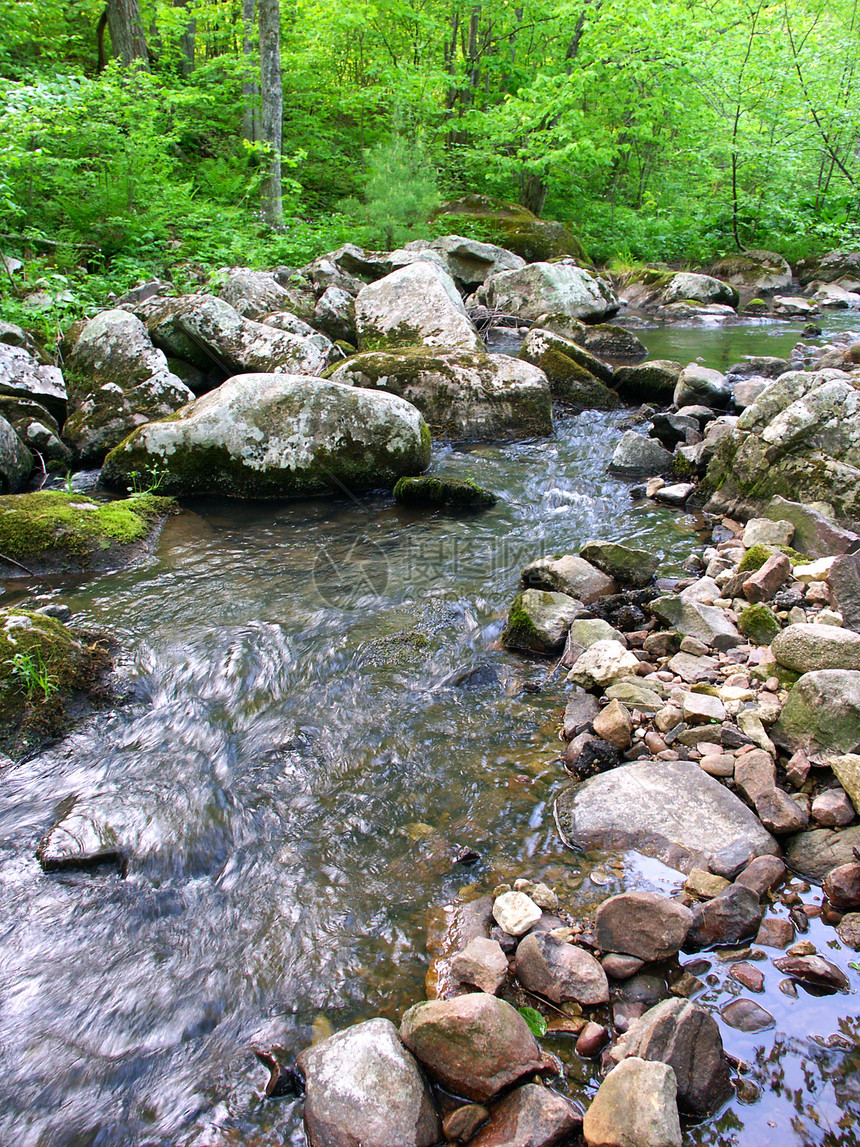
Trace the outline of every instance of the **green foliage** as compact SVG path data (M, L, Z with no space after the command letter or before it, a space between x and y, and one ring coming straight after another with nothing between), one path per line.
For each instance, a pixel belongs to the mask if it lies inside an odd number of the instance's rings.
M345 208L364 217L366 239L371 246L392 250L417 234L417 230L425 231L427 218L439 201L436 172L421 141L396 134L390 141L378 143L365 153L366 174L363 205L347 200Z
M59 689L59 679L47 666L39 649L28 651L22 651L15 654L7 663L28 700L38 696L47 701Z
M526 1006L518 1009L519 1013L525 1021L533 1035L537 1038L541 1038L546 1034L547 1028L547 1022L544 1016L534 1008Z

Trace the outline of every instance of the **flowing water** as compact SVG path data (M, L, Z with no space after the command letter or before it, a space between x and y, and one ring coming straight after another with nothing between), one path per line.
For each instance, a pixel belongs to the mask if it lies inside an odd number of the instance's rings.
M435 472L470 477L502 496L496 509L468 518L404 511L382 495L278 504L195 501L166 527L155 554L132 570L64 584L38 600L63 600L82 622L117 633L132 701L83 725L59 745L4 772L0 806L0 1047L0 1144L10 1147L212 1147L216 1144L304 1144L299 1101L262 1099L266 1074L250 1047L277 1045L295 1053L317 1034L381 1013L393 1019L423 995L427 909L524 873L552 881L569 907L581 912L624 883L675 888L678 874L639 857L579 857L563 850L554 832L550 804L565 782L556 730L565 690L551 668L502 652L497 641L523 565L537 555L573 552L590 536L632 541L659 552L672 573L696 544L696 518L631 500L626 485L605 475L621 413L562 416L551 439L525 444L434 451ZM749 1037L724 1027L727 1049L747 1062L763 1096L687 1133L694 1144L838 1144L840 1111L860 1115L856 997L783 997L770 968L765 1003L777 1017L777 1029ZM77 795L113 823L130 852L129 870L43 875L34 847L68 795ZM731 355L771 352L765 327L735 327ZM570 1093L594 1090L597 1077L556 1040L552 1046L567 1062ZM696 330L693 348L708 361L724 360L726 331ZM814 922L811 939L846 968L834 931ZM642 331L660 356L678 355L678 332ZM461 845L475 849L481 859L468 869L452 859ZM707 1001L725 999L724 973L708 984ZM21 600L25 588L10 586L4 601Z

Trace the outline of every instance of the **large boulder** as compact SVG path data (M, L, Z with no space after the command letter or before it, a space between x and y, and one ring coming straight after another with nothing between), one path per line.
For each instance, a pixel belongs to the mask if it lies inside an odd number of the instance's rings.
M679 632L713 647L725 648L740 644L741 638L737 628L722 609L677 595L669 594L655 599L649 603L648 609L662 621Z
M524 1077L547 1069L551 1062L546 1059L522 1016L509 1003L484 993L472 993L449 1000L437 1000L420 1003L407 1010L402 1019L400 1036L404 1043L445 1088L468 1099L483 1103Z
M641 588L648 584L658 568L659 560L656 556L648 551L634 547L601 539L587 541L580 552L580 556L620 584Z
M827 754L850 754L860 752L860 671L845 669L823 669L803 674L792 688L778 720L771 730L771 736L777 744L793 752L802 749L814 755Z
M83 462L97 464L127 435L141 424L172 414L194 398L193 392L170 370L164 353L153 345L142 322L127 311L117 309L100 313L84 325L67 360L67 367L71 382L74 408L63 429L63 434Z
M792 279L791 268L783 256L773 252L762 250L746 250L721 258L712 266L711 273L714 277L727 283L747 299L764 294L783 290L791 285Z
M466 290L472 290L484 283L490 275L507 270L517 270L525 266L525 260L511 251L496 245L456 235L446 235L431 242L429 248L441 255L452 278Z
M415 1058L401 1043L395 1027L389 1020L378 1018L361 1023L337 1033L302 1052L297 1059L297 1065L305 1080L305 1101L304 1118L310 1147L355 1147L356 1142L365 1147L430 1147L440 1139L441 1124L426 1082Z
M655 439L641 434L634 430L628 430L623 434L614 451L608 467L610 472L625 477L640 477L671 472L674 456Z
M551 591L569 595L587 606L602 596L615 593L617 588L612 578L585 559L576 555L565 555L557 559L547 558L537 559L522 570L521 579L524 587Z
M622 394L631 399L644 402L672 403L673 394L682 370L682 365L672 360L662 360L654 359L618 369L615 374L615 383Z
M722 409L728 406L732 397L732 389L725 376L722 372L701 366L696 363L690 363L682 370L675 388L673 399L675 405L679 408L694 405L703 405L707 407Z
M242 316L255 321L272 312L290 310L291 300L290 293L276 279L272 272L254 271L248 268L236 267L228 271L218 293L220 297Z
M556 800L556 822L566 845L581 851L598 848L633 848L681 868L706 867L709 860L726 850L739 848L755 855L777 854L778 844L739 798L693 763L684 761L673 762L641 761L612 770L565 790Z
M169 301L152 314L147 324L152 340L168 354L186 360L202 369L215 367L227 375L242 372L277 372L319 375L342 356L325 335L305 332L305 324L293 329L281 329L294 326L295 316L289 315L293 322L277 325L272 322L258 322L239 314L226 300L206 295L193 295Z
M433 219L450 218L452 226L456 226L455 219L464 217L476 222L490 239L529 262L567 257L583 259L585 255L581 244L563 223L539 218L528 209L518 204L501 203L483 195L471 194L454 201L446 202L434 212Z
M571 261L551 263L534 263L520 270L497 273L477 293L477 298L492 308L517 315L522 320L534 321L544 313L563 314L573 318L599 321L615 313L620 305L612 287L605 281Z
M484 345L468 315L452 278L442 269L429 262L419 261L403 267L361 289L355 300L355 326L360 350L380 351L415 346L454 348L470 351L484 351Z
M12 427L20 439L29 449L42 455L44 459L54 460L69 466L73 457L71 450L61 441L59 424L44 406L31 400L0 396L0 414Z
M0 494L11 494L19 490L29 476L33 466L33 457L8 421L0 415Z
M541 369L547 376L554 396L573 409L615 409L619 404L619 396L607 385L612 376L611 368L571 341L546 330L534 327L527 334L520 351L519 357Z
M47 408L54 417L61 421L65 417L67 406L67 394L65 381L61 370L54 366L40 363L28 347L9 344L0 338L0 395L27 400L34 400Z
M236 376L183 409L172 419L142 426L107 457L102 478L108 485L124 487L132 473L158 473L165 493L197 494L210 493L231 497L286 497L315 495L338 489L358 490L393 485L400 476L418 474L430 463L430 434L417 408L397 396L343 385L322 379L286 374L248 374Z
M808 502L825 501L833 507L837 518L850 524L860 522L860 376L831 369L814 372L790 371L768 385L739 418L735 429L718 445L696 497L712 512L727 513L744 518L758 515L775 495Z
M795 528L792 544L797 551L814 558L825 557L847 553L860 543L858 535L841 527L830 517L813 507L775 495L763 512L763 516L774 521L789 521Z
M812 257L800 261L796 268L798 282L805 286L816 280L829 283L835 282L860 283L860 251L846 251L836 250L818 258Z
M507 623L501 639L504 647L527 653L549 656L562 651L570 625L583 609L583 603L564 593L546 591L538 589L527 589L515 598L510 610Z
M647 1011L621 1038L611 1054L617 1061L630 1056L669 1065L674 1072L677 1082L679 1107L692 1115L702 1117L710 1115L733 1096L729 1064L725 1055L718 1025L708 1011L684 999L663 1001Z
M690 301L705 304L720 303L735 307L739 300L738 292L729 284L710 276L687 272L679 272L673 276L660 293L659 300L660 305L667 306L676 303Z
M546 376L536 367L508 356L471 351L434 351L424 347L387 352L367 352L354 356L330 372L329 377L338 383L392 392L409 401L421 411L434 437L456 440L509 440L549 434L552 428L552 403Z
M805 879L821 885L834 868L850 863L856 859L855 849L860 848L860 825L840 829L818 828L799 833L789 840L785 858L788 867Z
M860 671L860 634L837 626L822 624L800 623L789 625L774 638L771 648L778 663L797 673L813 672L818 670L839 669Z

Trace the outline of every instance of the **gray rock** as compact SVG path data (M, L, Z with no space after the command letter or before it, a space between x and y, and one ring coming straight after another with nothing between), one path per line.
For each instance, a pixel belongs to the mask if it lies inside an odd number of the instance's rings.
M699 1118L710 1115L733 1096L729 1067L718 1026L708 1011L686 1000L676 999L665 1001L650 1009L622 1036L612 1053L617 1062L629 1056L668 1065L675 1072L679 1108Z
M610 386L614 378L613 368L572 340L534 325L528 332L523 342L520 357L542 367L553 382L551 360L549 370L542 361L549 352L562 355L583 369L606 386ZM618 405L617 396L612 392L613 404L610 409Z
M682 1141L677 1105L677 1086L674 1073L667 1065L631 1057L625 1059L604 1078L583 1120L584 1138L589 1147L681 1147Z
M556 823L564 842L578 850L597 848L634 848L685 869L708 866L706 861L732 846L748 850L740 863L754 855L778 853L778 844L741 800L691 762L644 762L628 765L600 775L564 791L555 802Z
M371 392L304 376L280 374L239 375L183 409L172 421L145 424L112 452L104 463L103 480L111 486L125 486L131 472L160 467L165 471L162 492L187 494L216 493L231 497L284 497L320 494L336 488L357 490L393 485L400 476L422 472L430 461L430 436L418 410L404 400L383 392Z
M67 402L67 392L64 378L60 368L40 363L30 349L0 340L0 395L35 401L46 407L54 417L61 421L66 416Z
M399 1034L404 1043L444 1087L471 1100L486 1102L507 1087L528 1075L547 1070L551 1064L543 1055L525 1021L511 1005L495 997L482 993L474 993L447 1000L429 1001L415 1005L404 1014Z
M751 889L739 884L732 884L716 897L693 908L693 922L688 938L688 943L697 947L708 947L719 944L730 944L737 943L747 937L755 935L761 922L763 911L757 894Z
M727 648L742 642L736 626L726 617L726 612L718 607L706 605L685 599L678 595L666 595L652 601L648 607L653 614L679 632L696 639L711 647L718 648Z
M660 560L649 551L605 540L589 540L580 551L580 556L620 584L639 588L647 585L656 572Z
M700 404L713 408L722 409L728 406L732 396L731 387L725 376L719 371L703 367L695 363L690 363L682 370L674 391L674 404L678 407Z
M443 257L449 274L465 289L474 289L485 282L491 275L505 271L522 269L526 264L524 259L510 251L496 245L456 235L447 235L434 240L430 245L430 250L437 252Z
M792 273L791 268L783 256L769 251L753 249L726 256L713 265L711 269L713 274L749 297L755 296L789 287L792 281Z
M577 687L569 698L564 711L562 729L564 739L570 741L579 733L588 728L599 711L599 706L597 698Z
M654 893L636 891L619 894L604 901L597 910L595 938L598 947L604 951L630 955L647 962L666 959L676 955L683 945L692 924L692 913L685 905Z
M775 495L762 512L765 517L779 521L789 521L796 527L792 545L801 553L817 558L846 553L860 542L860 536L839 526L829 517L813 507Z
M778 663L789 669L802 674L819 670L849 670L860 671L860 634L834 625L801 623L787 626L772 640L771 649Z
M623 435L615 449L609 464L609 471L624 477L638 477L670 472L672 467L672 455L658 441L629 429Z
M343 289L335 286L329 286L316 302L313 314L314 322L318 329L331 340L355 343L356 338L353 297Z
M512 604L507 623L501 639L506 648L547 656L561 652L570 626L582 610L582 604L566 594L533 589L527 589L516 598Z
M505 981L508 969L507 958L498 942L489 938L475 937L467 945L451 962L451 974L461 983L473 986L484 992L495 994Z
M660 304L666 306L679 302L690 300L705 304L714 303L723 303L733 307L737 306L739 299L737 291L727 283L708 275L686 272L676 273L660 294Z
M799 833L787 843L785 858L788 867L802 877L817 884L822 884L827 875L833 868L852 862L855 858L853 849L860 846L860 825L837 830L822 828Z
M526 1084L505 1097L494 1110L490 1121L474 1139L469 1139L470 1147L557 1147L572 1142L572 1137L581 1125L582 1116L579 1110L570 1100L547 1088L534 1084Z
M359 1141L363 1147L429 1147L437 1142L441 1133L441 1125L426 1083L414 1057L402 1044L393 1023L381 1018L367 1021L341 1031L302 1052L296 1061L306 1081L304 1120L311 1147L353 1147Z
M452 278L440 268L425 260L404 267L361 289L355 299L355 322L359 348L364 351L393 349L413 346L456 348L472 351L484 351L484 345L468 315Z
M844 626L856 631L860 630L860 554L852 553L837 557L828 571L827 582L833 601L834 608L842 615Z
M775 1026L775 1019L768 1011L752 1000L744 999L738 999L724 1006L721 1011L722 1018L731 1027L749 1033L753 1033L771 1029Z
M615 382L619 390L628 398L646 402L650 401L668 403L672 401L674 391L682 370L681 364L671 360L651 360L631 366L619 368L615 375Z
M566 555L558 559L541 558L533 562L522 570L521 580L524 587L548 590L564 593L588 606L602 596L615 593L617 588L613 580L583 558L573 555Z
M580 618L572 623L568 632L562 664L568 668L572 666L583 652L598 641L611 640L625 644L624 636L607 622L599 618Z
M8 421L0 415L0 493L5 494L15 493L25 482L33 467L33 457Z
M273 273L262 271L254 271L249 268L236 267L229 270L224 282L218 292L221 298L242 316L255 321L272 312L290 309L290 297L288 291L278 283Z
M614 314L618 309L618 299L612 287L605 281L578 266L569 259L552 263L540 262L531 264L519 270L504 271L492 276L484 286L482 300L489 306L507 313L515 314L523 320L533 321L545 313L560 314L579 319L600 320Z
M811 755L822 753L850 754L860 751L860 671L827 669L803 674L792 688L778 720L771 730L771 736L778 745L793 752L801 748Z
M610 685L621 678L636 673L639 664L638 660L622 643L612 640L601 640L594 643L577 658L566 679L588 689Z
M547 931L529 934L517 947L516 966L518 980L527 990L543 996L557 1004L573 1001L585 1006L591 1006L608 1003L609 997L608 981L603 968L588 952Z
M397 351L365 353L354 356L330 373L332 381L364 388L385 390L404 398L420 410L435 437L457 440L509 440L549 434L552 427L552 402L548 382L542 371L526 362L504 355L459 351L433 351L427 348L414 348Z

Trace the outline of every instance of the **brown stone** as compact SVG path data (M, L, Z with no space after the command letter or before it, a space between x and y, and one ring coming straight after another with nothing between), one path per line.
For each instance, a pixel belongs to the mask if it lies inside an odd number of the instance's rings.
M860 907L860 863L854 862L835 867L828 874L823 885L823 890L827 898L835 908L845 910Z
M583 949L558 938L550 932L534 932L521 941L517 949L516 962L517 978L527 990L543 996L557 1004L573 1001L588 1006L606 1003L610 999L606 973L596 959Z
M760 946L786 949L795 939L795 927L791 920L775 917L767 917L762 923L755 938L755 943Z
M826 827L843 827L853 822L855 811L848 796L841 787L836 787L825 790L817 795L812 802L812 816L816 823Z
M593 1021L589 1021L582 1029L576 1043L577 1054L584 1058L591 1058L597 1055L607 1043L609 1038L609 1032L606 1027Z
M570 1100L538 1084L528 1084L515 1090L494 1108L490 1120L470 1142L470 1147L553 1147L571 1142L574 1134L582 1124L582 1113Z
M693 923L688 938L689 943L697 947L707 947L718 944L733 944L754 934L763 916L758 896L750 889L737 883L729 886L723 893L711 900L696 906L693 911Z
M773 961L776 967L798 981L809 985L847 992L851 986L846 975L834 964L818 955L794 956L790 955Z
M747 962L740 962L731 966L729 970L730 976L745 987L754 992L762 992L764 988L764 974L760 969Z
M800 807L781 789L776 786L776 775L774 762L770 754L761 750L754 750L736 759L734 773L735 781L753 805L759 818L767 829L776 834L798 832L808 824L808 818Z
M457 1108L446 1117L442 1124L444 1137L449 1141L454 1140L467 1141L471 1139L479 1128L489 1117L490 1113L488 1109L482 1105L476 1104L468 1104Z
M755 858L747 865L736 879L736 883L744 885L752 890L761 899L780 884L785 877L786 869L784 862L777 857L771 856L762 856Z
M630 746L632 739L632 724L630 714L626 707L617 700L613 700L593 718L593 726L595 734L612 744L622 752Z
M597 910L595 935L597 946L607 952L619 952L648 961L662 960L676 954L684 943L692 922L691 910L677 902L650 892L628 892L610 898L602 903Z
M746 579L743 584L743 594L750 603L757 603L770 600L791 574L791 564L786 554L776 553L771 555L763 565L751 576Z

